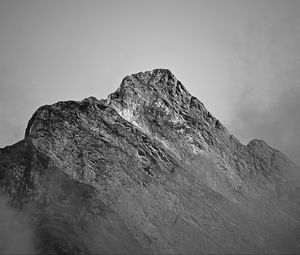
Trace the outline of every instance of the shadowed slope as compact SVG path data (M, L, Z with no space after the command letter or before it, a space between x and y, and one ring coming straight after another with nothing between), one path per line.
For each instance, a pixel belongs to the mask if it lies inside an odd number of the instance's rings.
M3 193L8 193L12 204L29 214L35 230L37 251L70 254L75 252L100 253L254 253L299 252L299 182L292 175L299 176L299 169L282 154L259 141L253 141L245 146L230 134L223 125L210 114L199 100L192 96L168 70L158 69L151 72L140 73L126 77L117 91L109 96L107 100L101 100L91 97L79 102L69 101L39 108L29 122L24 141L0 150L0 183Z

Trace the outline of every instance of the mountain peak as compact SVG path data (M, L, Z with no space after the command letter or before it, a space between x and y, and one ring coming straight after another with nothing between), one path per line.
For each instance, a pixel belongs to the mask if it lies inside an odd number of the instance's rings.
M182 132L181 136L195 129L194 125L202 126L205 129L216 130L212 132L222 132L227 135L229 131L215 118L212 115L197 98L191 95L178 79L174 76L170 70L166 69L153 69L155 70L133 74L125 77L117 91L108 96L106 104L117 111L123 118L142 129L145 132L152 135L166 144L173 141L178 135L178 129Z
M29 121L24 141L0 150L0 188L18 208L29 214L36 235L39 253L70 254L83 252L87 254L112 253L142 254L155 253L214 253L219 254L240 253L299 253L299 181L299 169L281 153L260 140L253 140L246 146L240 143L204 106L196 97L192 96L168 69L157 69L130 75L124 78L119 88L106 99L99 100L94 97L89 97L81 101L68 101L40 107Z
M190 94L177 78L173 75L171 71L167 69L155 69L151 71L141 72L127 76L123 80L118 90L114 93L110 95L109 99L116 99L126 104L126 99L128 99L128 96L133 97L138 97L141 99L139 101L153 100L160 97L160 98L169 101L167 102L174 106L185 106L189 103L191 96Z

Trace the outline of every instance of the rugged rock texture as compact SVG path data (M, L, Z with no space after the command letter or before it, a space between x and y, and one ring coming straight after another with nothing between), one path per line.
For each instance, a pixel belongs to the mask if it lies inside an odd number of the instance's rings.
M169 70L157 69L150 72L140 73L125 77L119 89L103 101L92 97L79 102L71 101L57 103L39 108L28 123L24 140L0 150L0 184L3 195L8 196L11 206L29 218L33 230L35 253L67 254L82 253L86 254L113 253L205 253L300 253L300 169L280 152L268 146L264 141L253 140L247 146L243 145L216 119L208 112L200 101L191 95Z

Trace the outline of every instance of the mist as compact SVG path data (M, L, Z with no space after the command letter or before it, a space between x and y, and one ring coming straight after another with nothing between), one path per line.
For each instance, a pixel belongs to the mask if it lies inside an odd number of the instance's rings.
M235 95L232 105L231 121L229 125L232 132L240 138L245 143L256 138L265 140L270 145L283 152L287 155L299 165L300 151L300 59L299 51L300 39L300 27L299 8L292 9L293 6L286 7L290 10L284 14L279 8L275 17L266 17L265 23L259 25L254 22L249 20L244 31L244 35L233 39L232 44L232 56L230 65L236 72L231 75L230 79L232 86L231 92Z
M4 196L0 196L0 254L35 254L34 243L34 237L33 230L30 224L27 216L23 212L19 212L11 206L9 205L7 200Z

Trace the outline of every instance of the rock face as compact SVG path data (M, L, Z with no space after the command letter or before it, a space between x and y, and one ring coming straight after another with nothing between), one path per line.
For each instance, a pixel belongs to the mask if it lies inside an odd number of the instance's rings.
M204 106L199 100L191 95L169 70L157 69L150 72L134 74L124 78L118 90L102 100L91 97L79 102L69 101L43 106L37 110L29 121L24 140L0 150L0 187L10 206L19 214L26 216L32 229L34 253L68 254L81 253L87 254L114 253L142 254L181 253L261 253L300 253L300 169L283 154L267 145L264 141L253 140L246 146L241 144Z

